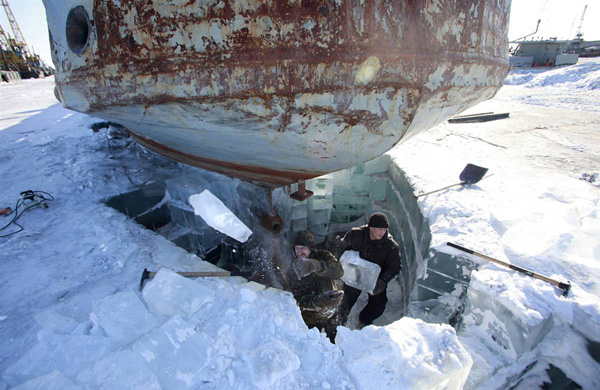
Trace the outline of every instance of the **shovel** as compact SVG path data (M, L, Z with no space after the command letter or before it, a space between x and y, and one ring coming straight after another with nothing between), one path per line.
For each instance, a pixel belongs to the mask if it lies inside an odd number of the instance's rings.
M468 163L460 174L459 178L461 182L444 187L433 191L413 196L417 198L424 196L447 189L454 186L470 184L474 184L480 181L488 171L488 168L481 167Z

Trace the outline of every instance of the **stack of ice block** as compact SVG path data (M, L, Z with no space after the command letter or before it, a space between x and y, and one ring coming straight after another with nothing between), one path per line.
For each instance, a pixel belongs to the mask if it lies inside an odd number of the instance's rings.
M337 223L348 223L354 221L364 214L370 202L369 197L370 176L364 174L364 163L351 169L339 171L334 174L335 178L335 185L333 191L333 202L335 206L335 210L332 214L332 220Z
M373 292L381 269L379 265L363 259L359 255L358 251L345 251L340 258L344 271L342 279L347 285L369 293Z
M300 230L309 230L318 235L324 235L328 234L331 212L333 204L332 192L334 183L332 175L326 175L307 181L306 185L308 190L314 193L308 200L302 201L292 201L290 207L291 231L296 232ZM291 185L291 191L297 191L297 185Z
M308 199L307 208L309 230L316 234L325 236L328 233L333 203L333 193L334 181L332 175L326 175L314 179L309 182L308 189L314 192L313 196Z
M291 208L291 228L292 232L296 232L302 230L306 230L308 227L308 201L297 201L293 200Z

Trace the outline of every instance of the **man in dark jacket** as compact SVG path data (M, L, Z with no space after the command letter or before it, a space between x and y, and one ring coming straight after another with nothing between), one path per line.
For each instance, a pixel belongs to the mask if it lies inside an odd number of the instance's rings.
M331 319L335 315L344 295L343 289L343 283L340 279L343 275L343 267L335 257L328 251L316 249L313 235L308 231L298 231L294 241L294 259L291 266L286 275L290 289L299 305L303 319L309 328L316 327L320 330L324 330L333 343L335 328Z
M369 325L383 314L388 299L386 294L387 284L401 271L401 258L399 246L388 232L389 224L387 216L382 213L376 213L371 216L368 225L354 228L346 233L342 240L342 252L346 250L354 250L359 252L359 256L363 259L377 264L382 268L373 291L369 296L368 303L360 314L359 319L363 326ZM344 297L339 309L338 319L339 325L345 325L351 310L361 293L361 290L345 285L344 290Z

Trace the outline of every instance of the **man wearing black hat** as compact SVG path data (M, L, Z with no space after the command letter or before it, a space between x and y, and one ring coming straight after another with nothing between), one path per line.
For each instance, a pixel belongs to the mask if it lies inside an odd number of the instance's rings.
M374 320L382 315L388 300L386 292L387 284L401 271L401 258L399 246L388 232L389 222L385 214L379 212L372 215L367 225L355 228L346 233L342 240L342 252L346 250L353 250L358 251L361 258L379 265L381 269L375 288L369 296L368 303L360 314L359 319L363 326L372 324ZM344 326L352 308L361 294L361 290L345 285L343 300L338 311L338 323Z

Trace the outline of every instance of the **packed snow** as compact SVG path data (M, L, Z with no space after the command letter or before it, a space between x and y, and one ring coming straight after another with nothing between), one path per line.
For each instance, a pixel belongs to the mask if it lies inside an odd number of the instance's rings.
M555 286L470 256L481 267L471 275L468 304L458 331L450 326L406 317L385 326L369 326L361 330L339 328L335 345L316 329L307 329L291 294L237 277L185 278L172 271L204 271L216 268L102 203L105 199L155 181L182 176L196 170L158 157L127 140L114 141L105 130L92 132L93 118L66 110L54 99L52 78L0 85L0 170L2 174L0 208L15 206L22 190L44 191L49 208L30 208L14 224L0 231L0 375L0 389L348 389L526 389L550 382L548 367L555 366L584 389L595 389L600 378L600 357L590 351L600 342L600 181L580 180L600 170L598 65L589 63L563 68L512 72L497 97L463 113L510 112L510 118L481 124L443 124L396 147L389 153L420 194L456 182L461 169L470 162L490 169L478 184L452 188L420 198L417 203L430 224L433 250L466 257L445 244L449 241L573 285L566 298ZM139 291L140 276L144 267L159 272ZM0 229L13 218L0 216Z

